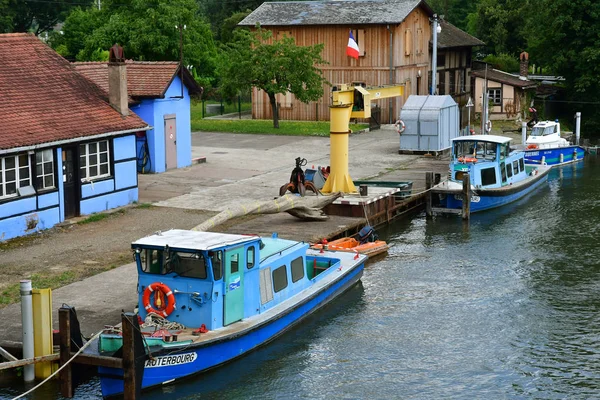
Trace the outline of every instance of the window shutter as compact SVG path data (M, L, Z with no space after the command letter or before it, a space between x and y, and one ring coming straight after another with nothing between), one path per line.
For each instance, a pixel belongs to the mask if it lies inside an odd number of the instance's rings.
M412 33L410 29L406 29L405 32L405 56L410 56L412 51Z

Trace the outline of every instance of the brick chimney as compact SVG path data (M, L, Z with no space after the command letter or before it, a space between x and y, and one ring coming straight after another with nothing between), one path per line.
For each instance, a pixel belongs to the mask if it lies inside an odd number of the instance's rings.
M127 85L127 79L126 66L122 47L116 44L110 48L109 53L108 74L109 102L111 106L124 116L129 115Z
M519 79L523 80L527 80L528 78L528 58L529 56L527 52L522 52L519 57L520 59L520 74Z

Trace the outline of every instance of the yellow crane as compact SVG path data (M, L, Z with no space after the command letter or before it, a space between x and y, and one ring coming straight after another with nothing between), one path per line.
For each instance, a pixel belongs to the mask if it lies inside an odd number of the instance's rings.
M371 118L371 101L393 97L402 96L404 92L404 85L369 87L343 84L332 88L332 104L330 108L330 173L321 191L325 193L341 192L348 193L357 193L356 188L349 174L348 165L349 137L349 123L351 118Z

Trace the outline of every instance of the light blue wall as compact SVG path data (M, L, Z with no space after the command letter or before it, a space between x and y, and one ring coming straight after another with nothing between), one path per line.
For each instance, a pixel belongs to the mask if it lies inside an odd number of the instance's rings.
M183 168L191 165L191 122L190 99L187 87L183 86L183 98L177 98L181 96L181 81L178 75L176 76L167 90L164 98L150 99L152 100L145 99L138 105L130 109L146 122L154 128L146 133L149 149L151 161L150 172L155 173L165 172L166 168L165 152L164 119L165 115L176 114L177 146L177 168ZM136 155L140 155L139 151L143 141L138 139Z
M82 200L80 204L80 215L86 215L103 211L133 203L138 199L138 187L117 192L113 192L102 196L89 199Z

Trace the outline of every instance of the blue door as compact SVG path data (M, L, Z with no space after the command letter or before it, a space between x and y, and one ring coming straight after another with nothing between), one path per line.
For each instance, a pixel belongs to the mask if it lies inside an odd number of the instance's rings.
M224 280L225 284L224 326L242 319L244 310L244 276L243 274L244 270L243 265L245 265L243 251L245 247L241 247L228 249L225 252Z

